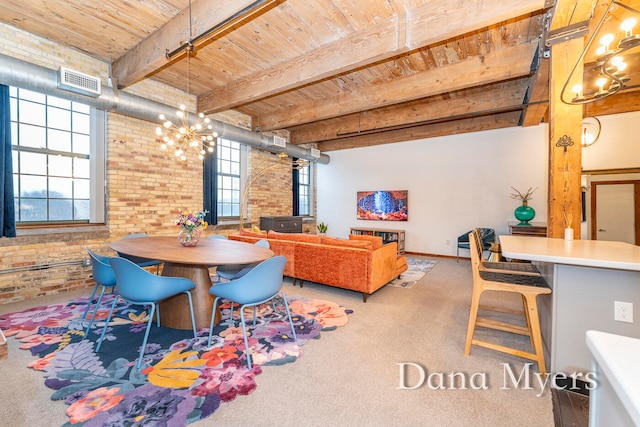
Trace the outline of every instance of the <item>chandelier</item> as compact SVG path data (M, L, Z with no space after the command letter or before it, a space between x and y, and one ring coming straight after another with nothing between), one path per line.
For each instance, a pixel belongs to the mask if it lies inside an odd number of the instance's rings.
M214 131L210 119L205 117L203 113L199 113L193 122L191 119L190 114L187 110L185 105L181 104L175 114L177 123L173 122L163 114L159 114L159 119L163 121L162 126L156 127L156 133L161 143L161 150L173 149L176 157L185 162L189 152L197 154L198 159L202 160L207 152L211 153L214 151L218 133ZM190 57L195 55L195 47L192 42L192 31L191 0L188 7L189 29L189 38L181 47L186 51L187 67L187 88L186 93L189 97L190 89Z
M212 130L213 127L209 118L205 118L203 113L198 114L196 122L192 124L189 123L189 114L186 110L185 105L181 104L180 109L176 111L177 124L168 119L162 113L159 117L163 122L162 126L156 127L156 135L160 138L161 144L161 149L166 150L170 148L174 150L174 155L184 162L187 158L188 151L196 154L201 161L207 152L213 153L218 133Z
M596 101L612 95L626 88L637 86L640 82L636 71L632 68L637 67L640 54L640 35L632 33L640 17L640 12L626 5L614 0L609 6L587 43L562 90L561 98L564 103L571 104L583 104ZM582 83L573 84L569 90L570 83L575 81L575 72L584 66ZM598 44L593 42L597 40Z

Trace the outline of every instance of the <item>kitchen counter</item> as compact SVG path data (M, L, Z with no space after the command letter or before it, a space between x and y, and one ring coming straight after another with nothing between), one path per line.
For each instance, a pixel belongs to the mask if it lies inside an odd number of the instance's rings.
M640 339L640 247L621 242L578 240L567 241L555 238L501 235L499 238L503 256L509 259L528 260L537 266L552 289L552 294L538 297L539 313L548 371L570 375L574 373L589 373L592 367L592 356L586 344L586 330L595 330ZM633 323L622 322L614 319L614 302L627 302L635 306L636 315Z

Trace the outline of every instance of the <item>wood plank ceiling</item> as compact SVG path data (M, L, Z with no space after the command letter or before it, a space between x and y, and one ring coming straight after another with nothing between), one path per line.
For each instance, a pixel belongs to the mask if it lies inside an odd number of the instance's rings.
M545 120L548 108L548 60L542 57L554 4L553 0L261 0L140 0L135 2L114 0L0 0L0 21L76 49L112 64L113 78L121 89L149 77L198 95L198 111L210 113L236 109L251 116L255 131L288 130L291 144L316 143L321 152L504 127L536 125ZM625 108L608 101L590 107L611 113L640 108L634 99ZM195 50L188 61L182 43L190 39ZM167 59L168 51L176 54Z

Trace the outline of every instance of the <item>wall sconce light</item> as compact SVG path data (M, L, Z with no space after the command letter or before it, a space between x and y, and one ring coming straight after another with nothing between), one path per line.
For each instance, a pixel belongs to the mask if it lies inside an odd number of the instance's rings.
M582 132L581 143L582 147L588 147L594 144L599 139L601 128L601 122L595 117L585 117L582 122Z
M640 12L617 1L612 1L587 43L562 90L561 99L565 104L583 104L599 100L612 95L627 87L632 87L640 84L637 70L632 70L633 66L637 68L640 56L640 34L634 34L634 29L640 22ZM582 83L574 84L569 88L570 82L575 82L574 75L579 68L584 66ZM597 46L593 41L599 42Z

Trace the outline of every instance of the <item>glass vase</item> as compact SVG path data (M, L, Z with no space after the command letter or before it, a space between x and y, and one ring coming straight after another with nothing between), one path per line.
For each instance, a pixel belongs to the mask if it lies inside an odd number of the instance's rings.
M178 236L178 240L180 244L186 247L193 247L197 245L200 239L200 232L197 228L189 229L185 228L181 228Z

